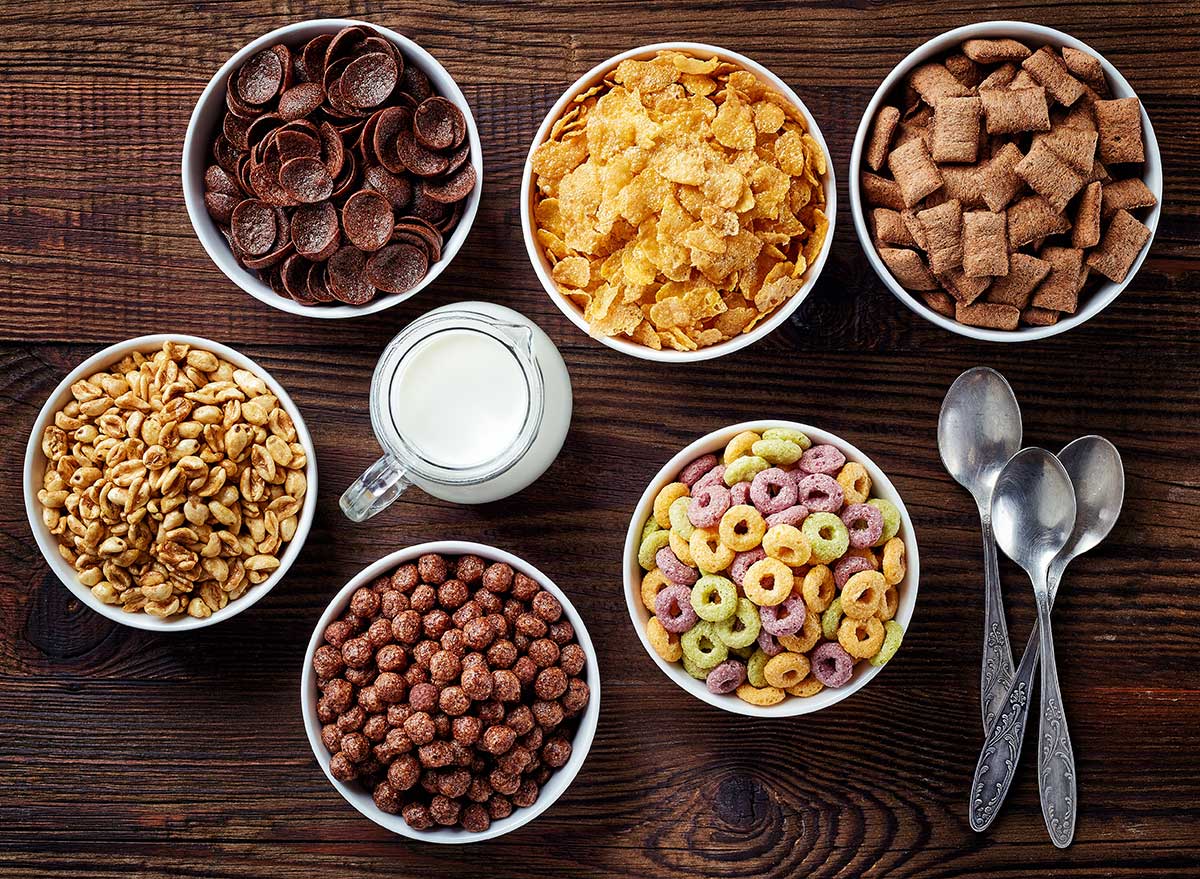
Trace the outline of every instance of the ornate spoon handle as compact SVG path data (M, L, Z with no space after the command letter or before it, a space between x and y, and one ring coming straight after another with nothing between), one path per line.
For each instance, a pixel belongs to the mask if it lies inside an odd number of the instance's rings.
M1043 816L1052 841L1059 848L1066 848L1072 840L1075 826L1076 792L1076 777L1073 751L1066 722L1057 672L1053 640L1050 623L1050 605L1047 596L1038 596L1038 604L1041 651L1041 716L1039 734L1040 743L1038 764L1039 790Z
M1014 677L1012 652L1006 625L1000 582L997 551L990 515L981 513L981 521L984 551L985 597L983 660L981 671L981 707L985 736L991 730L1006 701L1006 695Z

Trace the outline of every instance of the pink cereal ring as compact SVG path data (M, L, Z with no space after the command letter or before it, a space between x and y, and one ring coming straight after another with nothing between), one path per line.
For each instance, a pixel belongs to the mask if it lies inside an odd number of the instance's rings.
M743 481L736 484L730 488L731 505L746 505L750 503L752 483Z
M792 474L777 467L772 467L757 473L750 487L750 498L754 505L764 516L780 512L795 505L798 492L796 481Z
M812 446L804 452L799 462L799 467L804 473L832 475L840 471L846 461L845 455L832 445L824 444Z
M705 528L717 527L725 513L731 505L731 493L724 485L711 484L700 488L696 489L688 506L687 512L689 521L696 527Z
M759 608L762 629L772 635L777 636L793 635L800 631L805 622L806 614L806 607L802 599L793 595L780 604L772 606L764 606Z
M691 487L695 491L711 484L715 484L724 485L723 481L725 465L718 463L696 481Z
M844 493L842 487L829 475L818 473L808 475L800 479L798 483L798 502L806 507L812 512L822 512L837 513L841 508L844 502Z
M709 691L715 694L724 694L732 692L746 680L747 676L746 665L739 660L731 659L723 662L714 667L708 674L705 682Z
M741 586L747 570L756 562L766 558L766 551L760 546L747 551L737 553L729 569L730 576L737 585Z
M678 481L691 487L702 477L711 471L719 462L715 454L707 454L691 462L680 471Z
M757 639L758 646L768 657L773 657L783 652L784 650L783 646L779 644L775 636L764 630L761 630Z
M849 681L853 673L854 661L846 651L837 642L827 642L816 647L810 655L812 674L825 686L833 688L842 686Z
M655 600L655 614L666 632L677 634L688 631L697 623L698 617L691 604L691 591L688 587L680 585L671 585L661 590Z
M872 569L871 563L865 557L846 555L835 563L833 573L836 586L839 591L843 588L850 577L859 572Z
M842 513L841 517L849 532L850 545L857 548L870 547L878 543L883 532L883 517L881 511L875 506L864 503L849 505Z
M768 528L781 524L787 524L799 527L809 514L808 508L800 504L797 504L788 508L776 513L767 516L765 520Z
M687 586L693 585L699 577L698 572L693 568L683 564L669 547L663 546L656 555L655 559L657 566L672 583Z

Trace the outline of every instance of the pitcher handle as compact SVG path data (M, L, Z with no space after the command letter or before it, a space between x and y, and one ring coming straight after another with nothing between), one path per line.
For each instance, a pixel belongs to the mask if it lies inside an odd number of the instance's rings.
M369 467L341 496L339 503L344 514L353 522L360 523L372 517L393 503L411 484L403 467L394 459L385 455Z

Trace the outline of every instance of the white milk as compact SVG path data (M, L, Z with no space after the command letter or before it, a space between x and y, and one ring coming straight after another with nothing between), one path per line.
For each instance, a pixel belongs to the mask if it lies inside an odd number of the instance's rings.
M427 461L446 468L466 468L480 466L496 459L514 445L524 425L529 405L529 389L520 363L504 344L484 333L468 329L447 329L420 341L402 358L390 388L390 413L399 434Z

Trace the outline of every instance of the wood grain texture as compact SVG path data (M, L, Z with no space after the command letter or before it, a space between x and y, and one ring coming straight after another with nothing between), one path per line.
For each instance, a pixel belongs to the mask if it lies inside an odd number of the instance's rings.
M820 2L360 3L336 9L314 3L32 0L4 3L5 45L0 55L0 421L4 472L0 500L0 876L191 877L366 875L760 877L1195 876L1200 857L1197 635L1200 624L1200 395L1197 287L1200 271L1200 156L1194 146L1200 31L1194 2L1114 3ZM574 78L618 50L661 39L701 39L752 55L799 91L828 138L843 200L831 260L817 289L783 330L733 359L678 369L624 358L581 335L542 293L522 246L516 202L521 165L541 116ZM953 25L1006 16L1066 29L1106 54L1137 89L1155 125L1165 161L1166 201L1153 250L1132 287L1098 318L1062 337L1015 347L951 337L900 307L868 268L849 220L844 181L853 135L869 96L893 65L920 42ZM495 543L536 563L571 595L596 641L604 683L600 730L584 770L562 800L529 827L491 843L448 849L404 842L360 818L325 781L307 747L297 703L303 648L325 603L359 568L401 545L452 536ZM178 182L180 148L191 107L212 72L243 43L275 26L324 13L363 17L403 31L431 50L458 80L476 115L485 147L486 187L474 231L452 267L423 295L384 314L352 321L315 321L278 313L241 293L210 263L190 229ZM864 692L815 716L755 723L702 706L668 683L642 652L621 601L620 552L629 515L646 482L683 443L727 423L771 414L826 426L870 453L902 491L918 531L924 575L915 617L900 657ZM139 333L193 332L236 346L268 368L298 403L316 440L322 492L312 535L292 574L252 611L211 629L167 638L115 626L77 604L44 565L25 522L19 472L29 428L46 395L70 368L101 346ZM1042 827L1030 748L1003 814L986 835L972 834L966 820L968 786L980 743L977 696L982 581L973 501L942 472L934 443L941 394L960 371L980 363L1003 370L1023 402L1027 440L1055 450L1080 433L1103 433L1121 449L1128 471L1126 509L1111 538L1068 570L1056 615L1056 640L1079 771L1080 821L1074 846L1057 852ZM528 313L564 351L575 387L575 418L562 456L540 481L514 499L478 508L455 508L415 491L367 525L351 526L337 510L337 494L377 454L364 401L376 355L398 328L433 306L465 298L490 298ZM1027 582L1002 560L1014 644L1022 644L1035 616Z

